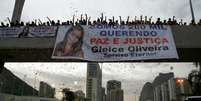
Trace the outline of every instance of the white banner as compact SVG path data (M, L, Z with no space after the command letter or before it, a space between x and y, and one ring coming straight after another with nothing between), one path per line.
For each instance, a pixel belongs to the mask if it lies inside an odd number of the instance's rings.
M36 27L29 27L29 32L27 36L28 37L54 37L56 35L57 27L58 26L38 26Z
M24 27L3 27L5 28L0 28L0 38L4 38L13 37L19 37L20 34L23 34Z
M170 26L156 25L145 25L123 26L119 26L99 25L93 26L62 26L59 28L54 50L53 53L52 58L57 59L72 59L70 58L78 59L82 59L92 61L117 61L138 60L167 59L178 58L178 57L171 30Z

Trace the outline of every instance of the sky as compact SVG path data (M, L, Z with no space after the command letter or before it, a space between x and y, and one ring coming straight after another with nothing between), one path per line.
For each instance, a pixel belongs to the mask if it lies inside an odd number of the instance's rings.
M59 20L57 19L64 21L67 19L71 19L74 14L78 19L81 14L87 14L93 18L91 19L96 19L96 17L99 17L102 13L109 18L113 17L114 15L116 20L120 16L122 16L122 19L126 19L128 15L132 20L136 16L137 16L139 20L140 15L142 15L150 17L153 16L153 19L160 17L163 19L172 18L172 16L176 16L177 20L183 19L188 22L190 21L191 17L190 9L189 4L189 0L136 0L26 0L23 11L22 17L22 21L31 21L36 19L40 19L43 21L47 21L47 15L50 19ZM0 0L0 21L7 21L6 19L7 17L11 17L13 11L14 5L14 1L16 0ZM201 0L192 0L196 19L197 22L201 17L201 12L200 14L201 6Z
M102 69L103 76L102 79L102 86L106 88L106 82L109 80L116 80L121 81L122 85L122 89L124 90L124 96L125 100L123 101L133 101L134 97L140 95L141 90L143 86L146 82L152 82L156 76L160 73L165 73L174 72L176 78L177 77L187 77L190 71L197 68L192 64L194 63L103 63L99 64ZM57 88L57 97L59 97L60 96L58 92L61 91L61 88L69 88L74 91L79 90L86 92L86 74L87 64L85 63L79 63L75 62L77 63L7 63L6 62L5 67L12 71L12 72L33 87L35 87L38 89L40 81L44 81L48 83L52 86ZM170 67L174 67L171 71Z

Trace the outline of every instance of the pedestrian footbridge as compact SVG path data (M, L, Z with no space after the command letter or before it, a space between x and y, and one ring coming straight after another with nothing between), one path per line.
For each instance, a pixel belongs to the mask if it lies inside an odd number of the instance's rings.
M53 50L56 38L57 37L51 37L49 38L1 38L0 41L0 58L8 62L49 62L76 61L82 61L80 60L59 60L51 59L51 57ZM180 59L157 60L148 60L151 61L199 61L201 58L201 53L200 55L201 49L201 26L171 26L172 30L178 54Z

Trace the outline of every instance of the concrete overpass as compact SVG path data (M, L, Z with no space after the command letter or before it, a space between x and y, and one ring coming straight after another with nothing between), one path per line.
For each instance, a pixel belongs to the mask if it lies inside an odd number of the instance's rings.
M55 60L51 59L51 55L53 50L54 44L56 38L7 38L5 39L0 39L0 60L16 62L20 61L25 62L31 61L32 62L36 61L35 62L39 61L43 62L54 61L81 61L79 60ZM173 60L157 60L160 61L197 61L201 60L201 54L200 56L201 48L201 26L173 26L172 28L173 32L173 36L174 36L177 49L179 56L180 60L171 59ZM20 21L21 16L25 0L15 0L15 5L13 14L12 19L12 21L16 21L16 20ZM158 61L156 60L150 60L153 61Z
M56 37L54 38L12 38L0 39L0 59L1 57L4 61L13 62L50 62L75 61L82 61L80 60L57 60L51 59L51 57L53 50ZM172 26L173 35L175 40L176 46L180 60L173 59L163 60L148 60L151 61L199 61L201 60L201 26Z

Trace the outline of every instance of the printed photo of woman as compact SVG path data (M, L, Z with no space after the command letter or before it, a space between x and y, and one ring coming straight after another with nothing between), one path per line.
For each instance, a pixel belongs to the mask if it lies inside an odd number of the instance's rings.
M54 52L54 56L65 57L67 56L72 57L76 57L83 58L84 56L82 48L83 40L84 32L84 28L82 26L78 25L74 26L71 26L73 27L69 28L65 35L65 36L62 41L57 44L55 49Z

